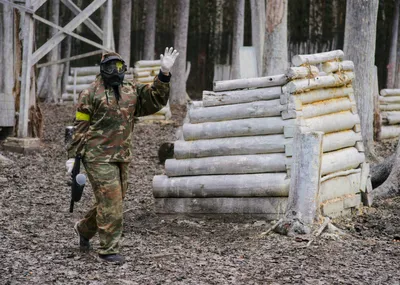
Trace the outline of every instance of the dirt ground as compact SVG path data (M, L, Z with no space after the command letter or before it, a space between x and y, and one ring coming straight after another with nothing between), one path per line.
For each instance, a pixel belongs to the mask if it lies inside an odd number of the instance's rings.
M372 208L366 208L351 217L334 221L337 226L350 235L346 239L324 234L307 247L307 239L297 239L271 234L261 239L260 234L272 225L257 217L217 217L159 216L155 214L151 183L153 175L163 173L163 166L158 163L157 152L160 143L173 139L174 128L170 125L153 124L149 125L139 124L135 126L134 136L135 146L135 159L131 166L131 176L128 194L125 205L125 222L122 252L128 261L122 266L105 264L97 260L95 250L98 246L98 238L93 239L94 250L86 254L78 252L77 240L73 232L73 225L85 212L91 204L92 195L90 187L86 187L82 201L76 204L74 214L69 213L69 189L65 172L64 127L71 122L73 114L72 106L52 105L42 105L45 121L45 136L43 142L43 151L39 154L25 156L0 151L4 155L15 162L12 166L0 168L0 284L400 284L400 197L379 202ZM395 148L395 143L386 143L379 146L380 153L386 155Z

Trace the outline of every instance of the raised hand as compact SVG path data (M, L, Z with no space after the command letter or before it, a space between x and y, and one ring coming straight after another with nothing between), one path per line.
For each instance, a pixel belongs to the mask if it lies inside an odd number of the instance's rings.
M161 71L164 73L169 73L171 69L174 64L177 57L178 57L179 53L178 51L173 49L173 47L170 48L166 47L164 54L165 55L161 54L160 56L161 64Z

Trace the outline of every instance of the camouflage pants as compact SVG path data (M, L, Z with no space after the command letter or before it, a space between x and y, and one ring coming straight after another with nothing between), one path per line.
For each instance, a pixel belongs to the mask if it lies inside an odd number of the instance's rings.
M119 252L119 242L122 234L123 220L123 201L127 188L129 164L123 162L111 163L83 162L93 189L96 202L83 219L78 223L78 229L81 235L90 239L98 232L100 241L100 254L114 254Z

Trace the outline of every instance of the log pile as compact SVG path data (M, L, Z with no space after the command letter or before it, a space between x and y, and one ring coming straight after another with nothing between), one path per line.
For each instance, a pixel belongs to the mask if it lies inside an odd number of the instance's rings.
M347 214L361 205L361 193L366 191L370 184L369 175L369 166L365 161L359 118L353 93L352 83L354 79L353 62L343 60L343 51L334 51L326 53L296 56L293 60L294 67L289 68L286 74L265 77L214 82L214 91L203 91L203 101L189 105L186 122L183 126L181 138L174 145L174 158L165 161L165 175L155 176L153 180L153 193L156 199L156 208L159 213L199 213L203 214L222 213L235 213L262 214L275 219L284 215L288 201L289 191L301 187L291 181L292 165L297 165L297 179L302 179L299 169L303 165L292 155L301 144L294 139L296 134L307 133L319 134L322 143L320 149L321 159L311 159L318 164L313 172L318 174L314 181L319 193L317 208L326 216L333 217ZM303 153L319 153L311 151Z
M147 84L151 85L153 82L155 76L157 76L160 70L160 60L141 60L136 62L133 71L134 77L136 82L142 84ZM158 112L154 114L149 116L139 117L138 120L146 122L159 121L169 120L171 117L171 112L168 105Z
M361 134L360 121L357 111L352 85L354 64L350 61L343 61L344 54L341 50L319 54L295 56L292 61L295 67L290 68L287 74L291 74L291 81L283 87L285 93L281 98L282 103L288 102L288 109L282 113L282 117L296 120L295 129L285 132L287 136L294 136L297 132L301 133L312 132L323 132L322 159L320 173L321 177L320 196L320 211L325 216L334 217L351 213L352 209L358 208L361 203L361 193L366 191L366 187L368 183L369 167L365 160ZM285 152L287 156L291 156L294 150L286 147ZM309 71L304 77L304 69ZM317 75L318 65L321 72Z
M285 146L292 144L292 138L284 138L284 127L294 125L294 119L283 120L280 113L288 108L281 104L282 87L287 81L287 77L283 74L275 76L214 82L213 91L203 91L203 102L193 102L188 105L188 112L182 130L182 139L175 142L173 159L167 159L165 163L165 175L155 176L153 180L153 193L156 199L156 210L161 213L172 213L229 214L233 213L246 214L262 214L272 220L285 213L289 188L289 181L287 171L290 160L286 159Z
M381 126L379 134L378 139L383 139L398 138L400 135L400 89L384 89L380 91L379 101L380 119L380 126Z

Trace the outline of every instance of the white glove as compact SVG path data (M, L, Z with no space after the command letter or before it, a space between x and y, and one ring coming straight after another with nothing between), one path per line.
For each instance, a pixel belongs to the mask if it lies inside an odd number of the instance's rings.
M68 159L66 162L67 174L71 174L72 172L73 167L74 165L75 159L71 158L73 159Z
M160 55L161 65L161 71L164 73L169 73L176 59L179 54L178 51L173 49L173 47L170 48L166 47L164 55L162 54Z

